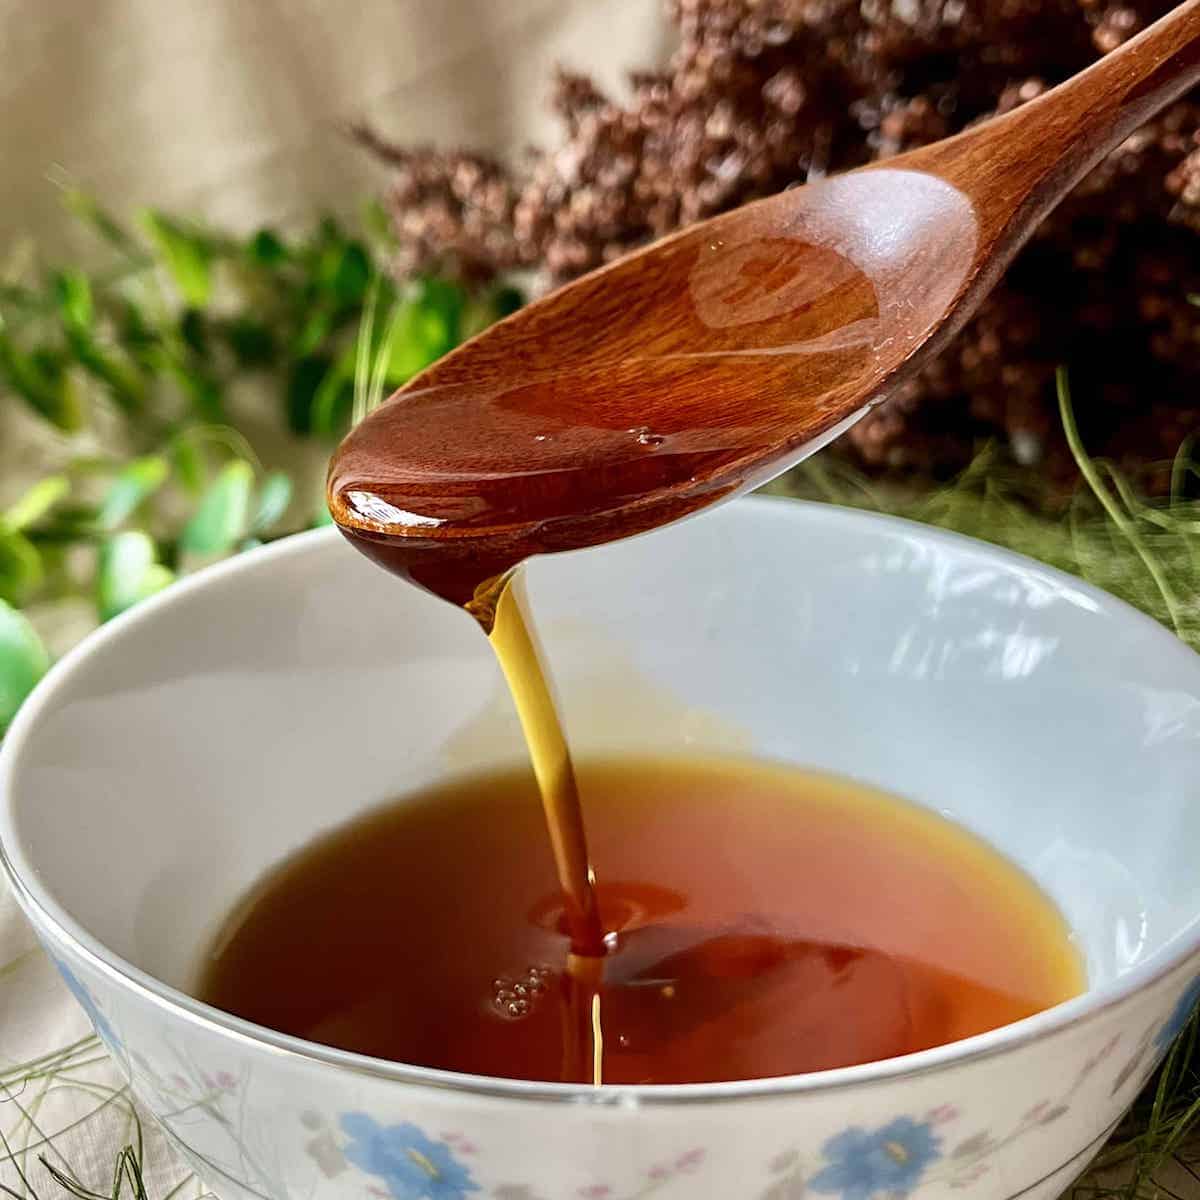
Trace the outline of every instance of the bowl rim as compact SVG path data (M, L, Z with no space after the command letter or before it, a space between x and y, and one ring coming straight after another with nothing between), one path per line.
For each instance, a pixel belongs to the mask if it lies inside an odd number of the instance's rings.
M1170 975L1200 951L1200 911L1145 960L1109 982L1011 1024L927 1050L865 1064L794 1075L716 1083L661 1085L590 1085L503 1079L410 1065L329 1047L265 1027L219 1010L158 979L112 951L80 925L40 883L40 876L21 848L13 821L22 747L77 670L97 651L129 636L163 610L240 573L264 570L276 559L313 553L337 543L337 529L325 527L295 534L202 569L94 630L53 665L23 704L0 745L0 867L39 937L58 939L113 984L166 1011L169 1016L275 1055L407 1085L500 1099L612 1106L690 1105L830 1091L928 1074L1011 1052L1099 1016ZM1114 596L1067 573L994 544L899 517L825 503L772 496L748 496L729 503L758 510L762 519L797 521L817 520L834 527L879 527L947 547L1073 590L1093 610L1137 628L1171 652L1200 662L1200 656L1153 618Z

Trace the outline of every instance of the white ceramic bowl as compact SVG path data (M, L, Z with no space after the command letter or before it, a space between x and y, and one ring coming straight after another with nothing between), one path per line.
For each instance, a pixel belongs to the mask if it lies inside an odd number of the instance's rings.
M405 1067L307 1044L213 1011L185 994L199 951L235 899L266 868L325 828L444 774L519 756L516 725L485 643L463 615L385 576L327 531L296 537L199 575L104 628L52 671L14 723L0 758L0 847L24 909L135 1089L204 1179L227 1198L591 1200L791 1200L804 1194L866 1200L879 1196L1054 1197L1082 1169L1156 1064L1195 999L1200 939L1200 659L1147 618L1070 578L982 544L892 520L821 507L752 499L629 543L533 563L530 585L577 747L730 748L840 771L929 804L984 836L1031 872L1064 909L1089 965L1088 994L1004 1029L902 1059L806 1076L729 1085L599 1089L492 1081Z

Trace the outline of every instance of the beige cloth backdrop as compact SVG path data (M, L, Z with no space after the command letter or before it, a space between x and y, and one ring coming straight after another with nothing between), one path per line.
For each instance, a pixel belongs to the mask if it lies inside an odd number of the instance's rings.
M26 232L52 247L64 234L48 173L61 171L117 209L149 204L243 225L310 216L315 207L351 208L382 181L379 173L340 133L346 119L365 116L397 137L469 143L505 152L546 135L545 86L556 61L586 68L616 87L626 66L659 60L667 33L657 0L206 0L0 0L0 247Z

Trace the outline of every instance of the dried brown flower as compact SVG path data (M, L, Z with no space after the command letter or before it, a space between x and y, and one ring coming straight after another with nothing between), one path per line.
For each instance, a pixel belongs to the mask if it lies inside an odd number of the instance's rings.
M563 142L515 171L474 153L395 148L363 129L359 136L397 169L389 200L403 271L450 267L475 278L520 267L540 267L552 282L567 280L659 235L801 181L929 143L997 112L1008 112L1122 43L1171 6L1159 0L666 0L666 13L679 30L679 47L663 71L635 71L627 106L606 97L586 76L560 72L551 99L565 129ZM1200 374L1200 315L1186 298L1200 289L1200 105L1185 100L1137 133L1086 179L1022 254L1005 280L943 358L847 436L867 465L943 471L965 463L979 437L1002 435L1020 460L1066 463L1055 434L1053 371L1063 361L1073 364L1084 436L1100 451L1152 457L1169 455L1195 418Z

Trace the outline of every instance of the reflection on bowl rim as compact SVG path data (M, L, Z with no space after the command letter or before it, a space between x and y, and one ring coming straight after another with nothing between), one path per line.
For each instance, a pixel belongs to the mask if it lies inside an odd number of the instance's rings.
M730 1082L674 1085L588 1085L503 1079L414 1066L329 1047L270 1029L218 1010L159 980L107 949L75 921L50 894L36 895L22 874L36 875L22 855L19 869L11 848L0 839L0 863L21 905L96 969L124 988L192 1023L271 1052L403 1084L497 1098L611 1106L710 1103L821 1092L916 1076L977 1061L1038 1041L1101 1014L1171 973L1200 949L1200 912L1170 938L1165 945L1115 979L1009 1025L919 1052L858 1065L796 1075ZM118 641L162 609L237 572L260 569L276 557L306 553L339 536L335 529L323 528L289 536L197 572L105 624L56 663L21 708L0 747L0 820L5 814L21 745L58 688L94 651ZM980 540L895 517L825 504L766 497L747 497L736 502L764 509L799 508L833 526L838 523L883 525L1027 571L1086 596L1096 607L1173 644L1181 655L1194 652L1152 618L1115 597L1064 572Z

